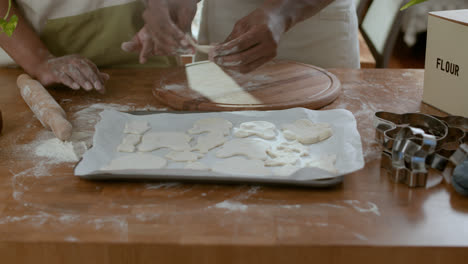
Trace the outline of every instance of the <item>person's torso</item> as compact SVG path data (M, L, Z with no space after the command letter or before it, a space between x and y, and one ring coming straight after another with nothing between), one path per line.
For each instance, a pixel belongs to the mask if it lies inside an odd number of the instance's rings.
M76 1L66 0L16 0L19 6L25 16L53 55L60 56L71 54L79 54L90 59L97 65L103 67L139 67L137 53L128 53L121 50L121 43L130 40L144 25L142 15L144 8L143 2L138 0L80 0ZM150 59L144 66L157 67L165 67L175 64L175 59L166 57L157 56Z
M278 50L278 59L284 59L295 60L323 67L359 67L359 54L357 38L357 23L354 3L353 0L336 0L313 17L299 23L286 33L281 38ZM237 21L262 5L263 0L239 0L235 1L225 0L205 0L202 18L202 22L200 26L200 34L198 39L201 44L222 43L230 33ZM197 57L203 59L202 55Z

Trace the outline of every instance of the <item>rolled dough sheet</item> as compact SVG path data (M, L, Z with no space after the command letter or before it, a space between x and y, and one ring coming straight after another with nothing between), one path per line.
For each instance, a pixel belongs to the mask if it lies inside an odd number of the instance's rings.
M178 162L191 162L196 161L204 156L204 155L187 151L180 152L178 151L170 151L165 157L168 159Z
M175 151L188 151L191 147L189 143L192 138L184 133L176 132L151 132L153 133L148 133L144 135L141 142L138 146L138 151L146 152L150 152L162 148L168 148Z
M233 139L224 144L221 149L216 152L216 157L221 158L226 158L235 156L239 155L247 157L250 159L265 160L268 158L266 151L270 146L270 144L264 141L257 139L252 139Z
M314 123L307 119L300 119L291 124L285 124L282 128L284 137L289 140L296 140L303 144L310 144L317 143L326 139L332 136L332 130L330 125L326 123Z
M129 134L134 134L141 135L151 129L148 122L144 120L131 120L125 124L124 133Z
M135 154L131 154L114 159L106 166L105 166L100 170L104 171L127 170L144 170L161 169L166 167L167 163L166 159L156 156L150 154L136 153Z
M194 146L192 150L197 150L201 153L207 153L212 149L222 145L227 141L227 139L222 132L216 131L218 132L211 132L207 134L199 136L197 140L197 144Z
M218 66L212 62L204 63L196 63L187 65L186 68L187 77L190 88L195 91L214 102L218 103L233 104L260 104L261 102L237 84L235 80L227 74Z
M272 123L265 121L252 121L250 122L245 122L240 125L240 127L235 129L234 132L234 136L239 138L243 138L255 135L262 138L267 139L274 139L276 136L276 126Z
M243 157L234 157L222 160L215 163L212 168L213 171L219 173L236 175L241 176L251 175L262 176L266 176L271 175L271 171L265 167L263 162L259 160L249 160Z
M140 142L142 136L141 135L131 134L126 134L123 139L121 143L118 147L117 150L120 152L127 152L132 153L130 152L135 152L136 148L135 146Z
M233 127L233 124L229 121L225 119L221 118L204 118L206 119L201 119L196 121L191 129L187 130L189 134L201 134L207 132L223 133L223 135L229 135L232 127Z

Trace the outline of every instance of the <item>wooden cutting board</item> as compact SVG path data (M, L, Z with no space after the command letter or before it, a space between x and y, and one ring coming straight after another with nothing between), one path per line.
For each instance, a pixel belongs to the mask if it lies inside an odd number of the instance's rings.
M336 76L325 70L311 65L287 61L274 61L253 72L245 75L225 72L241 87L237 90L230 89L224 93L223 87L203 90L190 88L187 73L193 71L187 67L203 67L206 62L197 63L177 68L168 73L153 89L153 93L157 100L176 110L191 111L231 111L254 110L273 110L297 107L306 107L312 109L318 109L333 102L339 95L341 88L340 82ZM197 77L204 76L209 78L212 71L198 73Z

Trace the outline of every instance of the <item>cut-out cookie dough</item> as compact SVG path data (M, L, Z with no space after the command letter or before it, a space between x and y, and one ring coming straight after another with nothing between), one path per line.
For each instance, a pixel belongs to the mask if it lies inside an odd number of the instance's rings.
M249 160L243 157L233 157L231 158L225 159L217 162L213 165L212 170L217 173L230 174L238 176L246 176L250 175L257 176L266 176L271 175L271 171L265 167L263 162L259 160Z
M337 157L336 155L323 155L325 156L317 157L312 157L305 160L304 161L305 166L308 167L314 167L319 168L334 174L338 174L338 171L335 165Z
M282 126L283 133L285 138L289 140L297 140L303 144L311 144L319 142L324 140L332 136L332 130L330 125L326 123L314 123L307 119L300 119L291 124L286 124Z
M129 134L134 134L141 135L151 129L148 122L144 120L133 120L129 121L125 124L124 133Z
M257 139L234 139L224 144L222 148L216 153L216 157L221 158L226 158L239 155L245 156L251 159L266 160L268 157L266 151L270 146L270 144L266 142Z
M279 145L275 149L280 152L279 155L283 154L284 153L296 153L300 156L302 157L310 155L309 154L309 148L300 143L296 141L291 141L293 142L283 142ZM273 156L273 158L275 154L275 150L272 150L269 154Z
M101 169L105 171L114 170L141 170L160 169L166 167L167 163L166 159L156 156L148 154L136 153L138 154L132 154L121 157L113 160L106 166Z
M148 133L144 135L141 142L138 146L138 150L144 152L150 152L162 148L168 148L175 151L187 151L191 148L189 143L192 138L184 133L176 132L154 132L152 133Z
M211 169L211 168L204 164L200 162L190 162L186 164L185 169L197 170L206 171L210 171Z
M131 134L126 134L123 139L121 143L117 148L118 151L121 152L127 152L132 153L130 152L135 152L136 148L135 146L139 143L141 139L141 135Z
M188 130L189 135L190 134L199 134L207 132L219 132L226 136L230 134L231 129L233 125L230 121L220 118L205 118L207 119L202 119L195 122L192 128Z
M300 169L301 168L291 165L287 165L280 167L276 167L272 169L273 175L276 176L281 176L283 177L290 176Z
M168 159L178 162L191 162L196 161L204 156L204 155L187 151L180 152L176 151L172 151L165 156Z
M245 122L241 124L239 128L235 129L234 134L235 137L243 138L254 135L266 139L274 139L276 136L276 126L273 124L269 122L265 121L253 121L249 122Z
M211 132L205 135L202 135L198 137L197 143L193 148L192 150L197 150L201 153L206 153L210 150L216 147L223 145L227 140L224 135L223 132L215 131L217 132Z

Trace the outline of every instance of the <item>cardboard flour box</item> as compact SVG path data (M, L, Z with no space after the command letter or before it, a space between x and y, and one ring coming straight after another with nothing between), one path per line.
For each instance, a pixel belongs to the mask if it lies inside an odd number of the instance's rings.
M423 99L424 102L433 106L452 115L459 115L468 117L468 10L456 10L452 11L447 11L433 12L429 13L427 45L425 69L425 77Z

